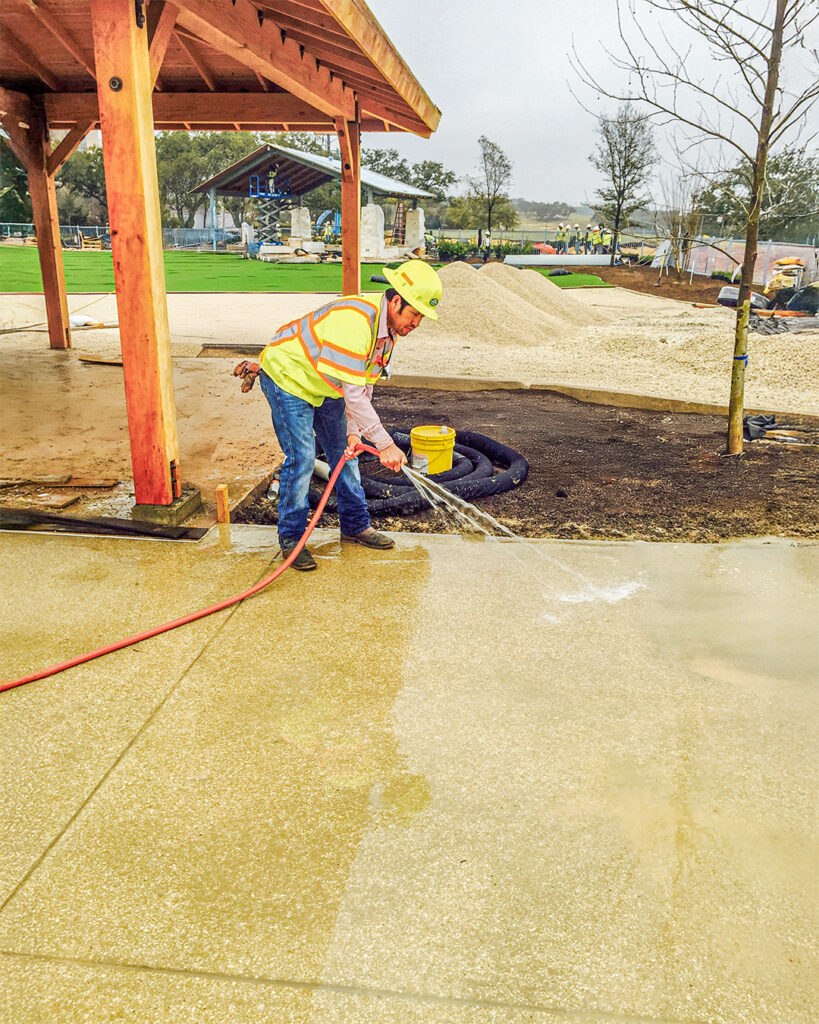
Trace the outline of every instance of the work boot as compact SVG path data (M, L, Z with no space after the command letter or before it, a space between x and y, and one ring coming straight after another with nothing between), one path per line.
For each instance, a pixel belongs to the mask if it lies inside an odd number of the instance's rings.
M311 571L317 569L317 564L308 549L304 546L291 564L291 568L301 571ZM286 560L297 544L293 543L280 542L282 560Z
M356 535L351 535L341 534L341 540L358 543L370 548L382 550L390 549L394 547L394 540L370 527L366 530Z

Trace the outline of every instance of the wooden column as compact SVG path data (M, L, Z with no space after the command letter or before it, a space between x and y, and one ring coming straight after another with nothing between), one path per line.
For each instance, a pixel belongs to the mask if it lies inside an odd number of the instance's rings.
M26 167L34 221L47 315L50 344L51 349L68 349L71 344L69 321L55 187L55 174L60 165L49 164L52 154L46 117L41 103L33 99L25 123L12 116L3 117L3 124L16 155Z
M360 162L360 125L358 121L348 121L336 119L336 129L340 146L342 169L341 183L342 251L342 292L346 295L357 294L360 290L360 231L361 209Z
M137 26L134 4L111 0L90 0L99 105L124 376L136 503L166 505L174 501L171 463L178 459L178 450L162 246L162 234L153 130L152 83L146 27Z

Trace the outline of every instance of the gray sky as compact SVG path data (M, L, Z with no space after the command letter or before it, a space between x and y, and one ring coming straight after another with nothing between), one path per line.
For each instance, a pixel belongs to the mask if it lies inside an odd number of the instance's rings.
M428 141L404 134L389 135L369 134L363 137L364 147L393 147L412 162L425 159L438 160L461 176L473 172L478 158L477 139L482 133L501 146L513 163L512 195L540 201L585 202L600 183L599 176L587 158L594 145L594 119L571 95L570 84L587 107L613 112L617 103L598 96L575 77L568 62L572 42L609 87L616 88L621 73L612 68L600 45L616 46L618 39L615 0L413 0L367 0L370 8L430 97L442 111L441 125ZM763 11L767 0L746 0ZM701 59L701 71L710 75L713 69Z

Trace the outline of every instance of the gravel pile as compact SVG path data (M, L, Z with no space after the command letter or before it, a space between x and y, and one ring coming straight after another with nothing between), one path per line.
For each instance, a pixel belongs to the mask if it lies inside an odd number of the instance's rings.
M443 285L443 297L439 310L439 320L434 322L425 319L415 334L439 341L468 342L512 347L549 345L570 327L578 326L522 297L487 274L463 262L455 262L443 268L440 272Z
M542 311L557 318L565 324L572 327L586 327L600 323L600 318L580 302L567 290L560 288L543 275L534 270L517 268L499 263L487 263L478 271L483 277L487 276Z

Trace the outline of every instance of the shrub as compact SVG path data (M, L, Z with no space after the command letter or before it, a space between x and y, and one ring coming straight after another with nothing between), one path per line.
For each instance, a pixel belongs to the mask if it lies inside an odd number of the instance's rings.
M440 240L437 246L439 259L443 261L449 261L466 256L474 252L473 247L467 243L452 241Z
M716 270L710 275L712 279L724 280L730 282L732 281L733 277L733 272L729 270Z
M518 242L505 242L500 244L495 247L495 254L498 258L502 258L508 255L530 255L534 253L534 247L531 242L527 241L522 243Z

